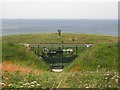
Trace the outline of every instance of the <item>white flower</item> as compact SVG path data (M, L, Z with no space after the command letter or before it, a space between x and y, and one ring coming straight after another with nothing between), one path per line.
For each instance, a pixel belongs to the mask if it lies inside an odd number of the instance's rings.
M37 86L40 86L40 84L37 84Z
M19 84L23 84L23 82L19 82Z
M119 78L118 74L116 77L117 78Z
M108 77L104 78L107 79L108 79Z
M37 84L37 81L33 81L34 84Z
M8 84L8 86L12 86L14 84Z
M7 76L5 79L8 80Z
M34 82L29 83L32 84L34 84Z
M31 87L34 87L34 85L31 85Z
M24 84L28 86L29 84L30 83L26 83Z
M108 76L109 76L109 74L105 74Z
M5 86L5 83L1 83L1 86Z
M118 84L118 79L116 79L115 80Z
M20 88L23 88L23 86L20 86Z
M26 84L22 84L25 86L26 86Z
M114 77L110 78L113 80L114 80Z

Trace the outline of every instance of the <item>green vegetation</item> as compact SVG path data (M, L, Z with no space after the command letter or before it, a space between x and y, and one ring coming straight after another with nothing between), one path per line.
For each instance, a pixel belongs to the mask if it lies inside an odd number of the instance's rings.
M6 61L11 61L13 65L12 67L14 67L18 68L24 66L31 68L29 69L33 68L33 70L37 69L39 71L43 71L41 72L36 74L34 71L23 74L24 69L20 71L10 72L6 67L3 71L2 75L3 83L2 81L2 86L8 88L17 88L21 87L31 88L35 87L36 88L109 88L119 88L118 81L119 78L118 73L118 38L116 37L99 35L75 34L62 33L61 37L58 37L57 33L52 33L48 34L33 34L19 35L15 35L3 36L2 49L2 58L3 62ZM63 72L59 73L51 72L49 70L49 65L41 59L36 56L32 51L19 44L20 43L28 43L32 44L37 43L46 44L53 43L78 44L82 44L91 43L95 45L93 46L84 50L79 49L78 53L78 57L69 65L65 67ZM15 65L17 64L18 66Z
M69 71L74 68L77 69L75 68L76 66L79 67L83 72L83 70L86 71L94 71L98 69L98 70L105 69L109 70L113 70L117 71L118 69L118 43L104 44L100 43L102 44L98 44L88 49L86 52L82 53L82 55L78 55L80 56L74 60L73 63L66 68L66 71Z
M79 43L77 44L93 43L95 44L100 43L104 43L117 42L118 40L118 38L110 36L96 35L89 34L91 35L85 34L74 34L62 33L61 38L60 36L59 38L57 33L49 33L47 34L27 34L23 35L25 34L17 35L12 35L4 36L2 40L3 40L3 42L18 43L34 43L32 44L39 43L43 43L41 44L45 43L49 43L47 44L54 43L60 43L64 42L63 43L75 44Z
M8 76L8 78L3 77L3 81L2 85L7 88L24 88L22 87L27 88L119 88L118 83L118 78L119 80L118 74L117 72L109 71L97 71L99 72L95 71L93 72L86 71L86 72L79 73L75 73L71 72L73 73L68 72L70 73L62 72L60 73L46 72L43 73L38 75L32 73L26 74L28 75L23 75L18 72L11 73L7 72L3 72L4 77L5 76Z
M46 70L49 68L47 64L42 60L40 59L33 53L29 50L28 50L23 46L18 44L8 43L3 43L2 46L3 46L2 49L2 59L3 61L7 60L11 60L16 63L21 64L23 64L27 66L31 66L32 67L41 69Z

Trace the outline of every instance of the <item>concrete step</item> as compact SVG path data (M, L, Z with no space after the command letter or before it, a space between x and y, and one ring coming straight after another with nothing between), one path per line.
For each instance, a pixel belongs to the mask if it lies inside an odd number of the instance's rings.
M52 69L53 72L62 72L64 70L62 69Z

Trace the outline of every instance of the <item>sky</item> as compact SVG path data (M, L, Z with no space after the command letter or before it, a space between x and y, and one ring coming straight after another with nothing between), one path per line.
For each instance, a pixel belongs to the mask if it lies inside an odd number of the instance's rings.
M118 0L28 0L3 0L1 3L0 8L1 6L0 12L1 10L0 18L11 19L117 19L118 17Z

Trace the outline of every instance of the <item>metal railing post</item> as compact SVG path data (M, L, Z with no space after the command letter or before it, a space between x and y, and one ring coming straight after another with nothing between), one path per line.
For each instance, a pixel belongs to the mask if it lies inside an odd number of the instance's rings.
M76 44L76 46L76 57L77 55L77 50L78 48Z
M63 51L62 53L62 70L63 68ZM63 49L63 44L62 46L62 51Z

